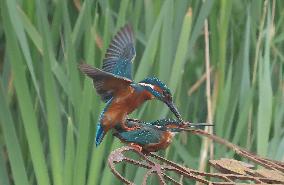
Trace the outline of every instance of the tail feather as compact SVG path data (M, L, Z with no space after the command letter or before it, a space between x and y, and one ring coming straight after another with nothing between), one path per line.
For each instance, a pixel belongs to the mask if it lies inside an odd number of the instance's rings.
M96 139L96 147L98 147L98 146L102 141L104 137L105 133L101 124L99 123L97 126L96 137L95 141Z

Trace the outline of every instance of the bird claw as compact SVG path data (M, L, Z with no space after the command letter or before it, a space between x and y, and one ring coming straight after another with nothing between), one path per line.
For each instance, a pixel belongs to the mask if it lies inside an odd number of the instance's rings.
M131 147L136 151L140 153L142 152L142 147L134 143L130 143L129 146Z
M128 127L124 128L128 131L131 131L136 130L142 128L139 126L134 126L132 127Z
M121 125L122 129L124 129L126 131L131 131L136 130L141 128L141 126L136 125L130 126L132 127L127 126L124 124Z

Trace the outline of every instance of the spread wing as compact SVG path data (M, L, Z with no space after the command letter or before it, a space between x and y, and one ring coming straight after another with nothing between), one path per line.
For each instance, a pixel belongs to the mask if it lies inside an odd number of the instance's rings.
M136 143L141 145L145 145L159 143L160 141L161 135L161 131L148 127L143 127L141 128L136 130L124 132L118 132L114 134L117 137L121 140L128 143Z
M121 91L128 87L131 82L132 84L132 81L126 78L115 75L101 70L93 67L87 64L80 64L79 66L80 70L91 78L93 79L94 86L97 92L101 97L102 100L106 102L116 95Z
M106 72L110 73L130 79L132 79L132 63L136 55L135 48L134 49L133 33L131 28L130 25L127 25L120 29L120 30L114 37L111 42L108 49L107 49L103 63L102 70Z

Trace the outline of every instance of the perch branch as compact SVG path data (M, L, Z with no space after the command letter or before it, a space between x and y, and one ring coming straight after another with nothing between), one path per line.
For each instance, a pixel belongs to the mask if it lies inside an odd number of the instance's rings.
M114 168L117 163L129 163L137 166L138 167L146 169L147 171L144 177L142 184L146 184L147 180L150 175L157 175L160 184L165 184L168 182L181 185L183 181L179 182L165 173L168 172L173 172L182 176L182 180L186 179L190 179L200 183L216 185L232 184L236 184L236 182L245 181L243 182L251 181L258 184L266 183L273 184L284 184L284 163L264 158L251 153L228 141L202 130L197 130L187 129L186 131L196 135L205 137L227 147L232 150L237 154L265 168L260 170L254 169L254 165L231 159L210 160L210 165L219 171L219 173L212 173L204 172L192 169L186 167L166 159L154 153L145 154L137 151L133 148L128 146L117 149L110 154L108 161L109 166L114 175L124 183L127 184L135 184L124 177ZM141 159L135 160L123 155L127 152L135 152ZM210 180L211 178L218 179L217 181Z

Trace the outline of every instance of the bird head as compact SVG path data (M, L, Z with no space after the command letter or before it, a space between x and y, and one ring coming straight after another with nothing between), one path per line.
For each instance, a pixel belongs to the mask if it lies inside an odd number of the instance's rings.
M149 92L157 99L165 103L179 120L180 121L182 121L181 115L180 114L173 102L173 100L171 92L169 88L161 81L158 78L154 77L149 77L139 82L139 86L140 85Z

